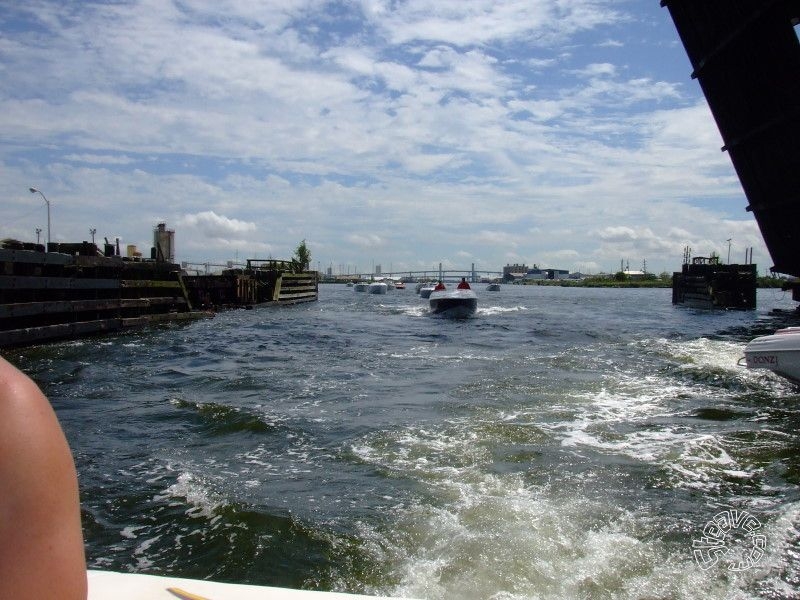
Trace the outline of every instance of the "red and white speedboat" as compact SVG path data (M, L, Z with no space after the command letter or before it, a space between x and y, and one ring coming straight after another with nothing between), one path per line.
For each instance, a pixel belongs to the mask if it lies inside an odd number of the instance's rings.
M800 327L790 327L778 330L774 334L755 338L748 343L745 348L745 359L747 367L753 369L769 369L782 376L800 384Z
M430 310L434 314L455 318L465 318L474 314L477 309L477 296L466 281L462 280L458 287L448 291L443 284L438 284L431 293L429 297Z

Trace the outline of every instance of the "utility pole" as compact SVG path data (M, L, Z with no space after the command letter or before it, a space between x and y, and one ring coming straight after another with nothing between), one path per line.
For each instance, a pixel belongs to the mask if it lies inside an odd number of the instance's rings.
M732 238L730 238L726 240L728 244L728 257L727 264L730 264L731 243Z
M47 241L48 247L46 251L49 251L49 245L51 240L50 233L50 203L47 199L45 195L38 189L30 186L29 191L32 193L38 193L44 200L46 205L47 211Z

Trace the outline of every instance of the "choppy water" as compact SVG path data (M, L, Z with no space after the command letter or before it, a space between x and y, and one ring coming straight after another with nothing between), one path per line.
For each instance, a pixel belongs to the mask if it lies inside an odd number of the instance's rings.
M669 290L614 290L508 286L497 294L478 290L480 306L476 317L461 322L431 317L412 289L374 297L337 286L322 286L319 303L223 313L215 319L172 328L5 353L34 377L52 399L76 455L90 567L262 584L430 598L789 598L800 590L800 395L797 388L769 372L736 367L746 341L790 322L769 314L773 308L794 309L794 303L779 291L760 290L757 312L705 312L671 306ZM767 548L754 566L736 572L725 559L705 571L694 561L692 545L715 514L746 510L760 522ZM753 538L729 538L738 553L751 547Z

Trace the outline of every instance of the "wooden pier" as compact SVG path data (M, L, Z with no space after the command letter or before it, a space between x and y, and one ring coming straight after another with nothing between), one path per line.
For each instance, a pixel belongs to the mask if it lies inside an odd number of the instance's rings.
M694 257L691 263L683 263L682 271L673 273L672 303L701 308L740 309L756 309L757 269L756 264L721 264L716 256L711 257Z
M258 304L271 303L291 304L318 300L318 278L316 272L306 271L294 272L295 267L291 261L249 259L245 268L228 269L217 275L196 275L184 277L189 293L189 297L194 305L209 309L244 307L251 307Z
M45 252L41 245L7 243L0 247L0 346L29 345L57 339L72 338L105 333L167 321L176 321L203 317L206 313L192 309L179 266L170 263L124 261L121 257L99 255L96 245L84 242L79 244L50 244L51 252Z
M102 255L96 245L85 242L74 244L50 244L47 253L42 245L7 241L0 244L0 347L32 345L62 339L76 338L107 333L164 322L188 320L212 316L212 310L254 306L266 303L295 303L317 300L317 272L296 272L296 265L288 261L248 261L247 268L216 275L187 276L178 264L157 260L128 259L117 256L113 246L108 245Z

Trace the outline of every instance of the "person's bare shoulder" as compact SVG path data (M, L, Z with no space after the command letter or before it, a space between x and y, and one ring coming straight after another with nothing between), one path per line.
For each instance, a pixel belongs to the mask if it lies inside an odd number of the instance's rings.
M77 478L69 447L50 403L34 382L8 362L0 357L0 598L32 598L55 597L69 599L86 597L85 561L80 519Z

